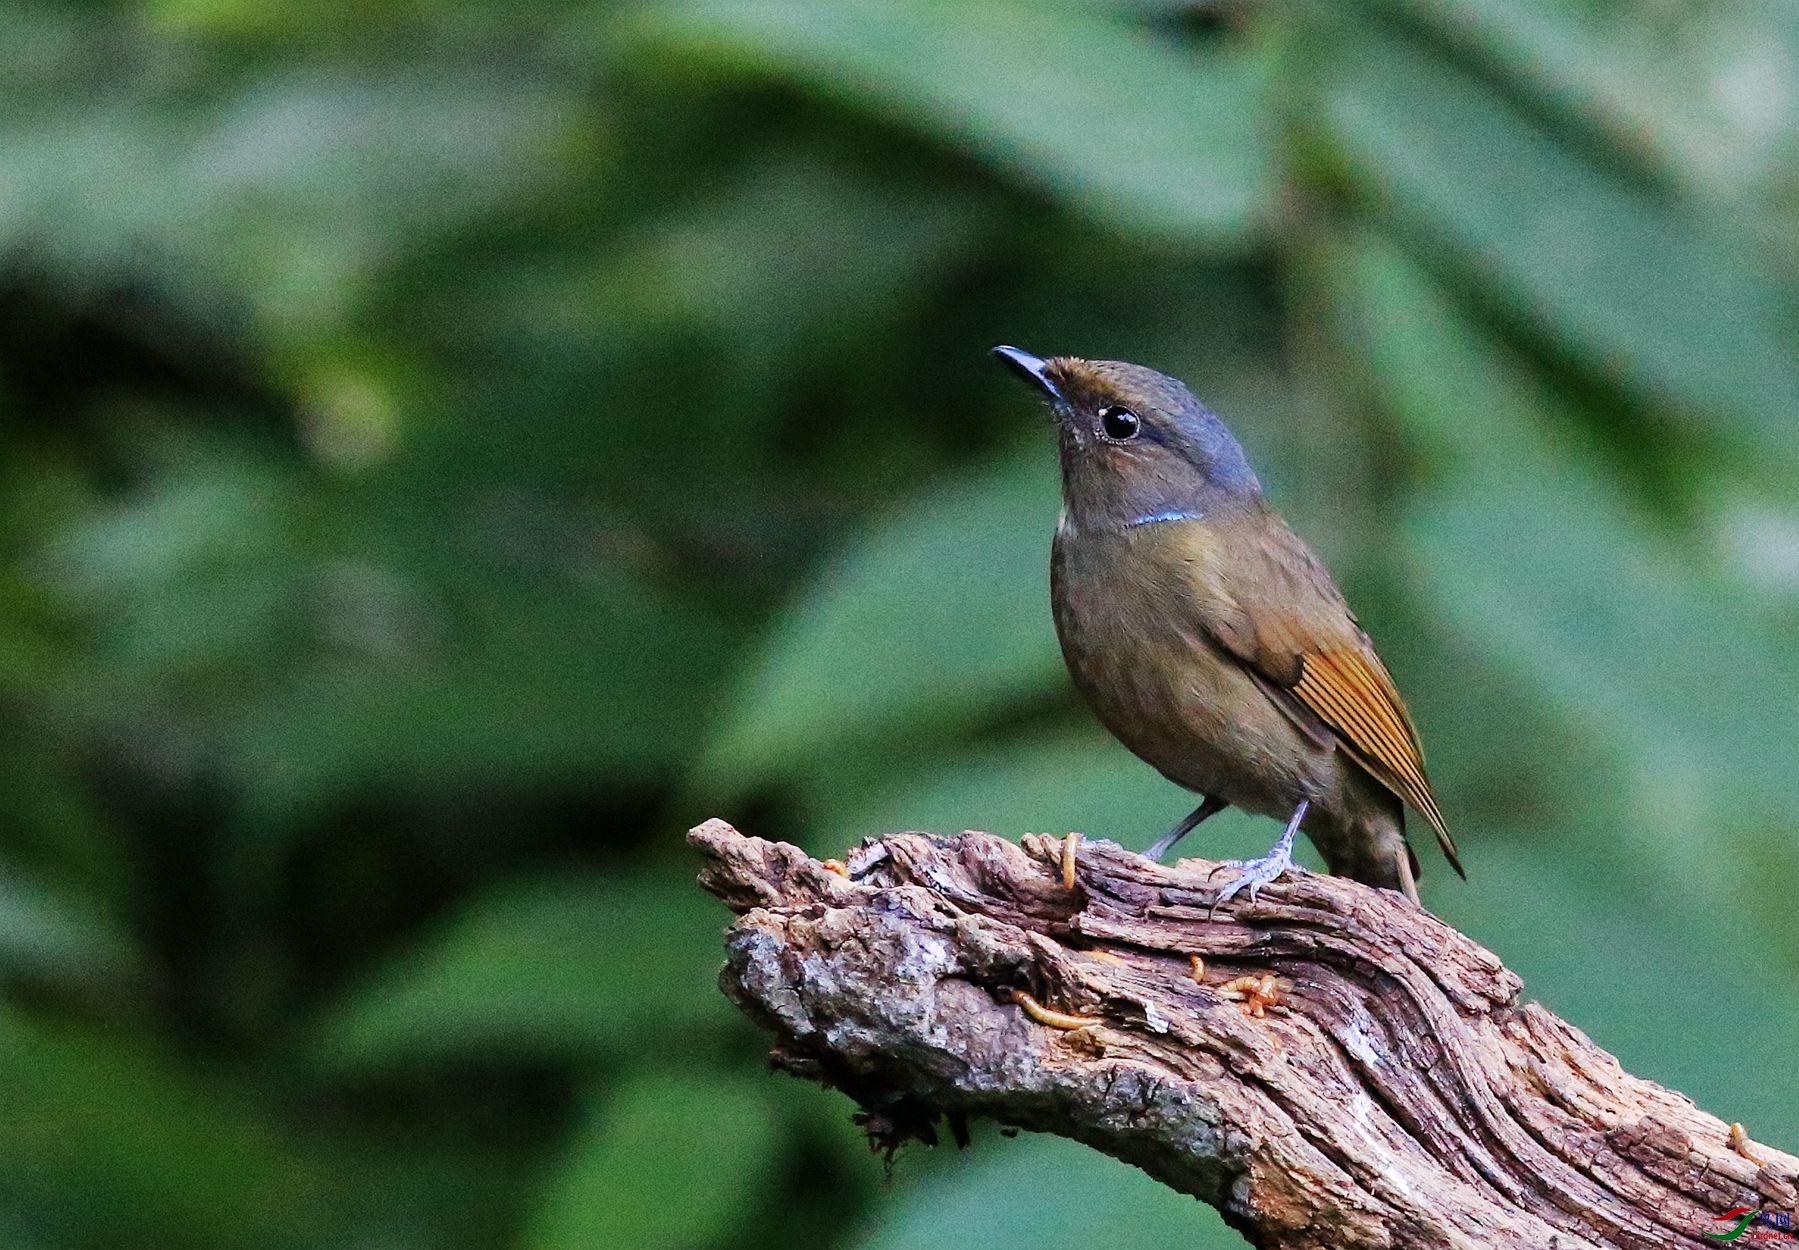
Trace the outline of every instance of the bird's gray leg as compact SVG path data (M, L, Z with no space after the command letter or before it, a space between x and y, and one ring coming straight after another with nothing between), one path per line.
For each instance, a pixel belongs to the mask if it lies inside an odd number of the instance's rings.
M1148 849L1144 854L1151 859L1159 862L1169 850L1191 831L1206 820L1229 806L1228 802L1214 796L1205 796L1201 804Z
M1265 857L1248 861L1226 861L1220 865L1239 868L1239 875L1221 890L1213 903L1214 907L1229 900L1241 891L1247 890L1250 900L1255 901L1259 888L1276 879L1293 866L1291 855L1296 834L1309 806L1309 800L1299 802L1280 838Z
M1397 855L1396 869L1403 891L1413 905L1422 907L1414 875L1411 869L1410 861L1411 857L1408 849L1402 846Z

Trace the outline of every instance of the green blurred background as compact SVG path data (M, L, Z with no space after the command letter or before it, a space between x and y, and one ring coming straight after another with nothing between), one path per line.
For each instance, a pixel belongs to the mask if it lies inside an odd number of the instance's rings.
M1080 1148L978 1128L973 1150L908 1151L888 1179L849 1125L846 1100L762 1071L764 1043L714 989L724 911L697 891L683 829L714 813L826 854L893 828L1082 831L1142 847L1191 803L1096 728L1063 677L1046 609L1046 554L1057 507L1052 437L1038 403L985 354L991 344L1139 360L1184 377L1236 426L1277 502L1333 565L1410 698L1471 877L1464 886L1426 848L1426 903L1500 953L1543 999L1626 1062L1778 1145L1799 1137L1799 10L1774 0L954 3L912 0L289 4L252 0L7 4L0 8L0 811L0 1244L8 1249L842 1247L1240 1245L1210 1210ZM1232 814L1205 828L1195 853L1257 853L1275 826Z

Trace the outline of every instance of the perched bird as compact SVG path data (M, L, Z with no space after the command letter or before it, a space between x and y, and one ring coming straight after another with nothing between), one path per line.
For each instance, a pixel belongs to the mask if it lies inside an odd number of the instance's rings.
M1289 868L1294 833L1303 828L1334 873L1403 892L1416 904L1418 864L1404 837L1405 804L1427 820L1451 866L1463 871L1424 768L1419 738L1394 683L1327 570L1269 503L1233 434L1181 382L1139 365L1064 357L1045 360L1005 345L993 350L1047 395L1058 423L1063 507L1053 547L1050 591L1056 629L1072 680L1105 725L1131 752L1204 800L1148 852L1156 859L1207 818L1231 805L1287 821L1286 832L1267 857L1245 863L1219 899L1257 889Z

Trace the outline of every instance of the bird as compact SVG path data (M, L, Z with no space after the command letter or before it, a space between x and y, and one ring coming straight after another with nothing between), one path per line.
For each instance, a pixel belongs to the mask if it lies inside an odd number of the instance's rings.
M1407 806L1423 817L1452 868L1467 877L1426 772L1420 738L1395 683L1326 567L1270 504L1240 445L1221 419L1175 379L1139 364L1061 356L1046 359L1003 345L993 352L1046 396L1057 425L1063 503L1052 548L1050 587L1054 625L1073 684L1112 736L1165 777L1201 797L1200 803L1145 853L1158 860L1206 819L1231 806L1286 821L1285 831L1266 857L1226 863L1239 870L1215 901L1258 890L1291 869L1295 833L1306 832L1332 873L1402 893L1417 906L1419 865L1404 833Z

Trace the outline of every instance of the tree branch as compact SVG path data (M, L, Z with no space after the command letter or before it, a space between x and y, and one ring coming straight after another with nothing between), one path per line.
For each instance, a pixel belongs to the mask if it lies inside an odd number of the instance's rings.
M1681 1096L1630 1075L1575 1028L1535 1004L1519 1002L1521 983L1486 949L1395 895L1332 876L1296 873L1209 916L1211 862L1162 866L1110 844L1026 836L1023 846L974 831L945 839L905 833L867 842L843 866L812 860L796 847L745 836L716 819L689 834L708 859L700 881L736 912L721 986L752 1018L777 1033L776 1066L841 1088L859 1102L873 1139L891 1148L909 1136L932 1139L940 1115L961 1138L968 1115L1079 1139L1217 1207L1256 1247L1529 1250L1708 1245L1731 1208L1792 1212L1799 1197L1799 1159L1749 1141Z

